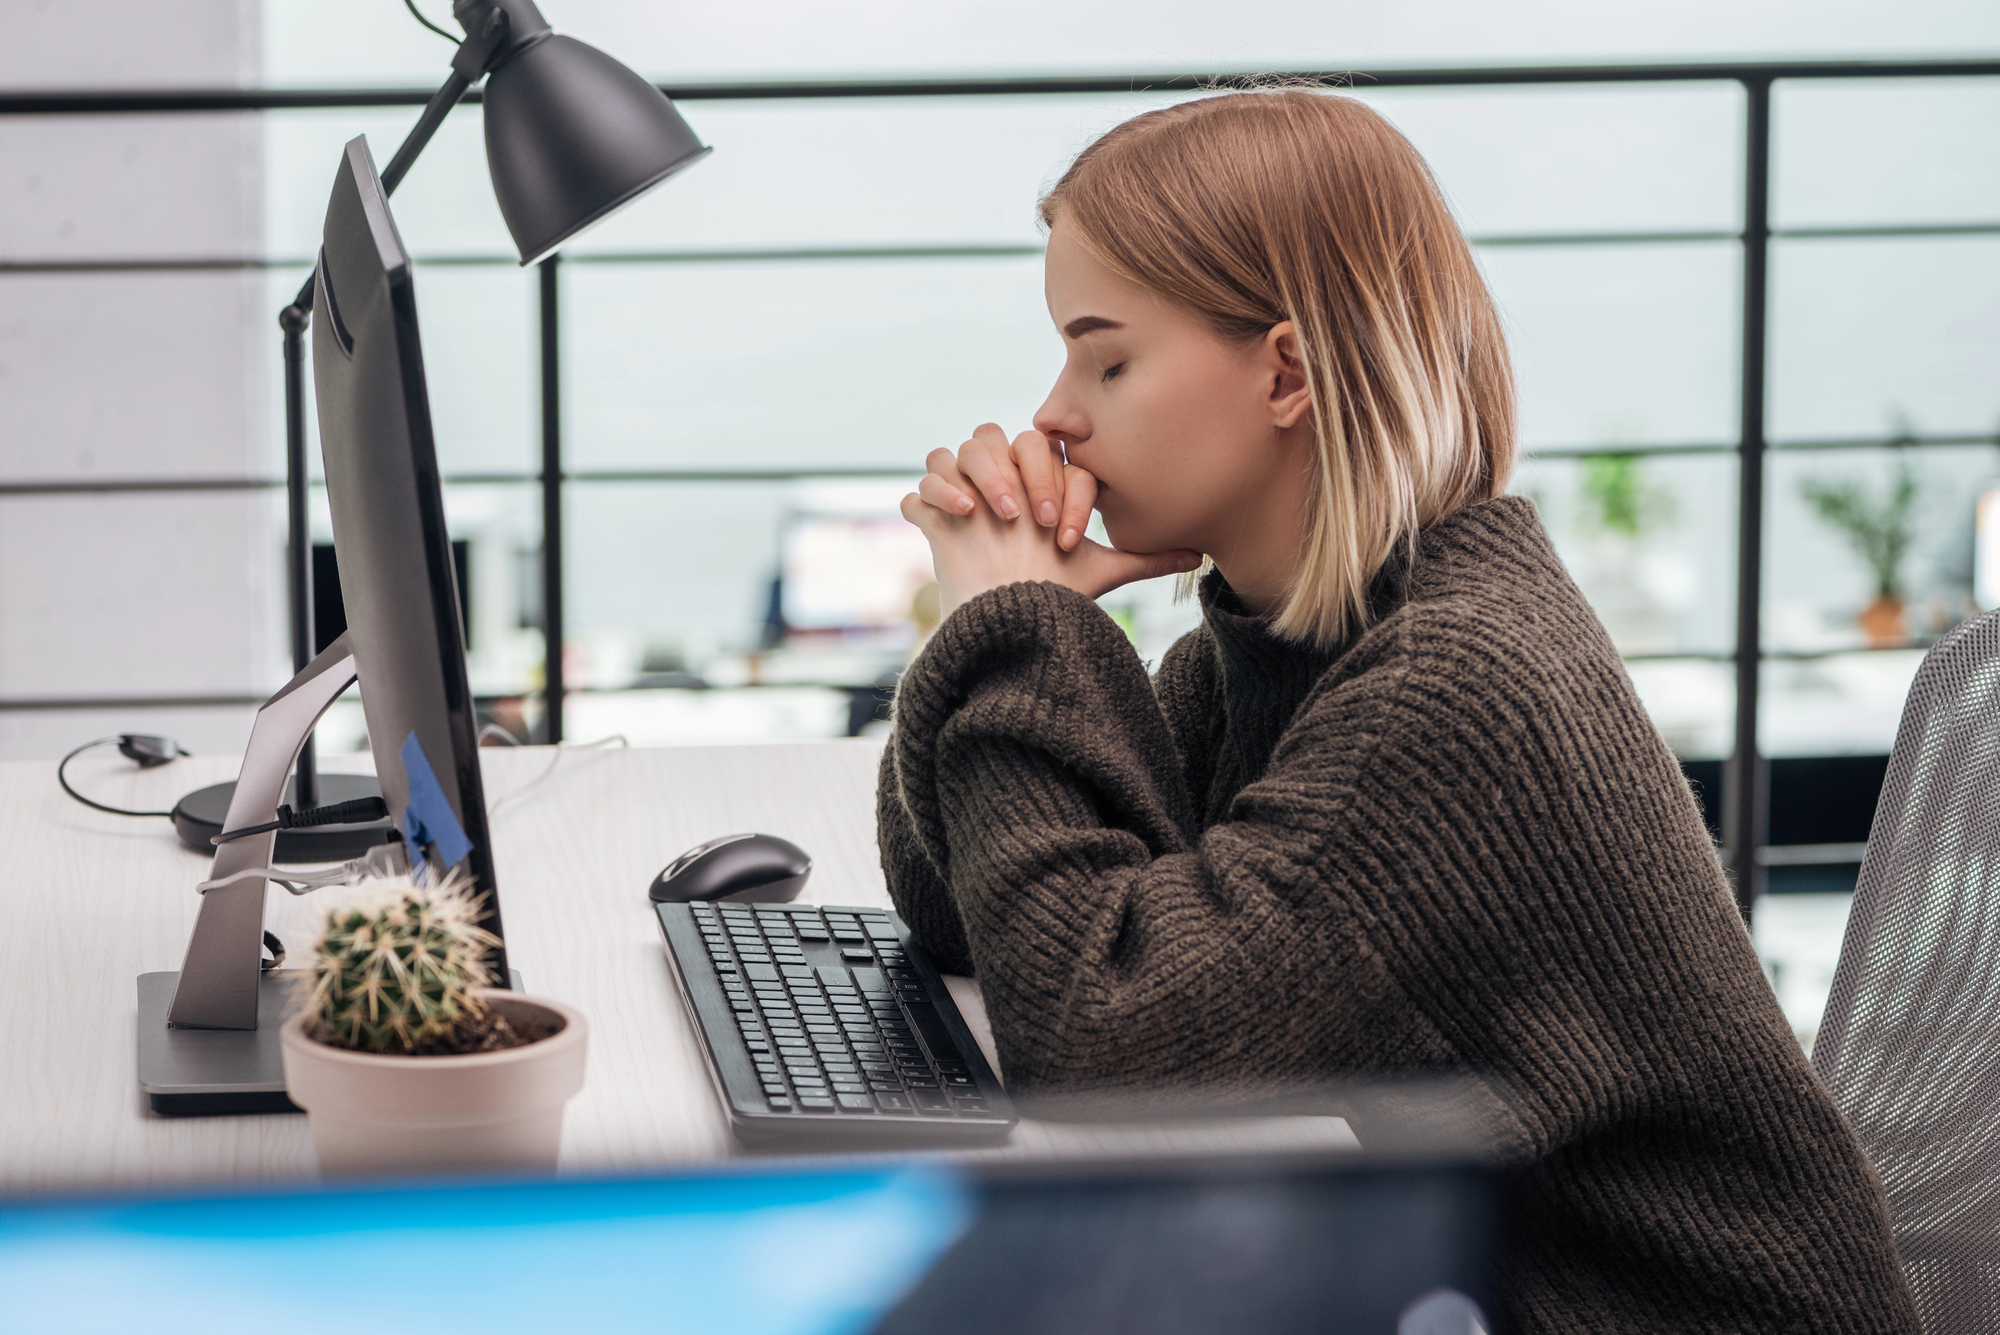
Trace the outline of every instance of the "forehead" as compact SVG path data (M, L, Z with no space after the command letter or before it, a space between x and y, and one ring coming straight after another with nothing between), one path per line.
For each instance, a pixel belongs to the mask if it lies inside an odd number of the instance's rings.
M1128 323L1160 305L1157 295L1112 271L1058 221L1052 228L1045 256L1045 296L1051 316L1059 327L1081 316L1097 316Z

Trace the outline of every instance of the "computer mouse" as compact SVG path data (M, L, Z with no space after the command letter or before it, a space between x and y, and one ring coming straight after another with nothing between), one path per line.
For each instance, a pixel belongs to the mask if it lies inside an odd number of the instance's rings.
M652 902L718 901L779 903L794 900L802 890L813 866L810 858L800 847L774 835L742 832L710 840L683 853L658 875L648 890Z

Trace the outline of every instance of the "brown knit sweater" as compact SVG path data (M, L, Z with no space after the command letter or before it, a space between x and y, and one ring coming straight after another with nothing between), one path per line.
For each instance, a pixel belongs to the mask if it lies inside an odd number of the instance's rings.
M1896 1259L1880 1185L1792 1037L1760 970L1685 781L1646 716L1608 638L1560 564L1527 501L1510 497L1457 512L1423 534L1410 567L1376 581L1378 620L1350 644L1322 653L1274 638L1213 575L1203 585L1205 624L1172 647L1152 681L1117 626L1086 597L1051 583L1017 583L979 595L948 617L902 682L879 800L881 850L894 902L924 945L980 979L1007 1084L1016 1091L1235 1089L1395 1074L1470 1073L1489 1092L1481 1128L1523 1171L1503 1272L1504 1325L1532 1332L1916 1332L1917 1320Z

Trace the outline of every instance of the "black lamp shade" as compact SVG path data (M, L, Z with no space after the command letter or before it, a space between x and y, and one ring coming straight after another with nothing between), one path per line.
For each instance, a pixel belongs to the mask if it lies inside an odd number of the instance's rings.
M585 43L557 34L535 43L490 72L484 95L484 126L490 173L498 202L524 266L545 257L578 232L709 153L666 96L624 65Z

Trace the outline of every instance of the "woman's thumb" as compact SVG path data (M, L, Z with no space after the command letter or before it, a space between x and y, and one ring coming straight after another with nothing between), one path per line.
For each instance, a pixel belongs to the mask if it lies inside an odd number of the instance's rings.
M1093 543L1097 548L1098 560L1093 563L1101 574L1099 593L1133 582L1189 572L1199 568L1203 558L1200 553L1188 550L1173 550L1156 553L1130 553Z

